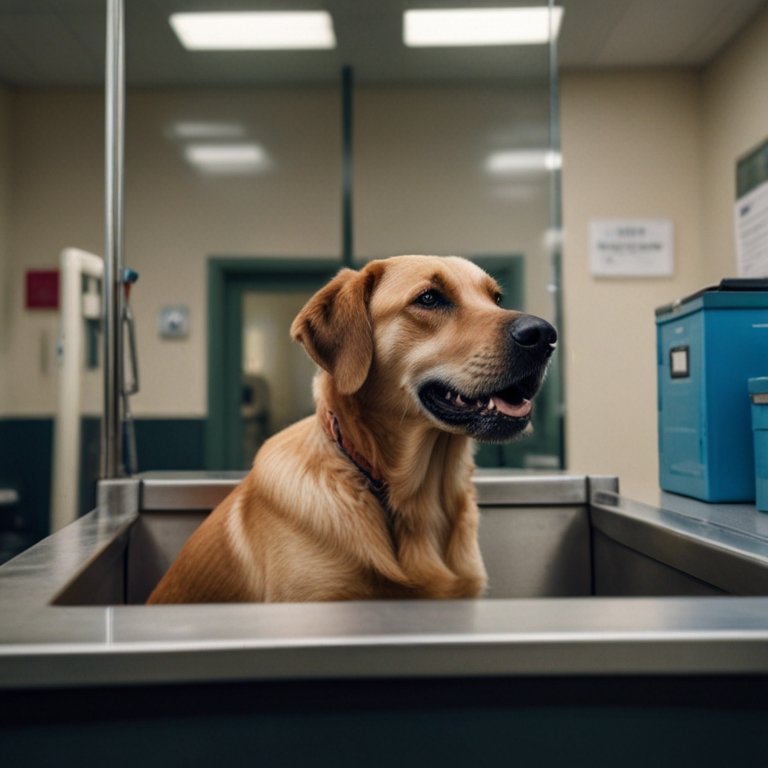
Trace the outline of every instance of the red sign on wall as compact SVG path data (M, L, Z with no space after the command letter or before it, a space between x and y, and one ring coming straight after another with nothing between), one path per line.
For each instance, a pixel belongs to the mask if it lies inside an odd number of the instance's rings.
M59 270L27 270L26 275L26 309L51 309L55 310L59 308Z

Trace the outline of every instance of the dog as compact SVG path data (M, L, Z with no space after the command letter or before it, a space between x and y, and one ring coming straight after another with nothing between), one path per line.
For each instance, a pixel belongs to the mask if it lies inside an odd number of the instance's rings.
M531 431L532 398L540 386L558 338L555 329L543 319L502 308L500 288L486 272L460 257L401 256L371 262L358 271L344 269L302 307L290 330L319 368L313 384L316 413L269 438L257 453L250 473L197 529L150 596L149 604L250 601L280 602L407 598L473 598L482 594L487 578L478 544L478 511L473 482L472 440L501 443Z

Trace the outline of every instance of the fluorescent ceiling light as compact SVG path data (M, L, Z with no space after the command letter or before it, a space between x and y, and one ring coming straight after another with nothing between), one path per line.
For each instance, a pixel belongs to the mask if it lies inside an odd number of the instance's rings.
M542 149L540 150L518 150L502 151L491 154L486 161L486 171L492 174L517 174L550 171L560 169L562 162L561 154L553 150Z
M410 47L469 46L543 44L556 39L559 30L563 9L559 7L550 8L545 7L430 9L408 10L404 12L404 43Z
M232 139L243 138L245 134L245 127L239 123L188 121L181 121L173 124L168 133L171 138L182 140L191 140Z
M292 12L218 12L178 13L170 15L170 23L185 48L195 50L267 50L290 49L330 49L335 47L336 43L331 16L326 11Z
M247 174L265 170L269 165L269 159L263 148L257 144L206 144L191 144L185 147L184 154L187 161L199 169L208 173L231 174Z

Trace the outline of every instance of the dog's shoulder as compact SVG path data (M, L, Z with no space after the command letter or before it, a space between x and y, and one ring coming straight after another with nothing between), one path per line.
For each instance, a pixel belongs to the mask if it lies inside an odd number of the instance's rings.
M269 438L261 447L255 457L249 478L252 485L256 487L266 486L271 487L292 476L296 479L296 473L301 471L307 460L321 448L323 436L318 428L316 416L312 415L292 424Z
M327 505L338 506L339 499L326 498L337 484L333 480L334 470L345 464L340 458L336 447L324 432L316 416L311 416L289 426L268 439L257 453L247 481L249 492L267 501L270 506L282 508L294 515L300 515L305 508L315 508L325 501Z

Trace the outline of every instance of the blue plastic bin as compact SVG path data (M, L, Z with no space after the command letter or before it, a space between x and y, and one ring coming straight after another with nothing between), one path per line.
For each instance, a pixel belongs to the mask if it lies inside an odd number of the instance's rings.
M660 483L662 489L710 502L752 502L755 498L754 450L749 400L745 396L748 379L765 375L768 358L768 290L755 290L755 282L746 283L753 290L743 290L741 281L723 281L721 286L703 291L675 304L656 310L657 338Z
M752 423L754 438L756 493L756 507L762 512L768 512L768 377L750 378L748 389L751 401Z

